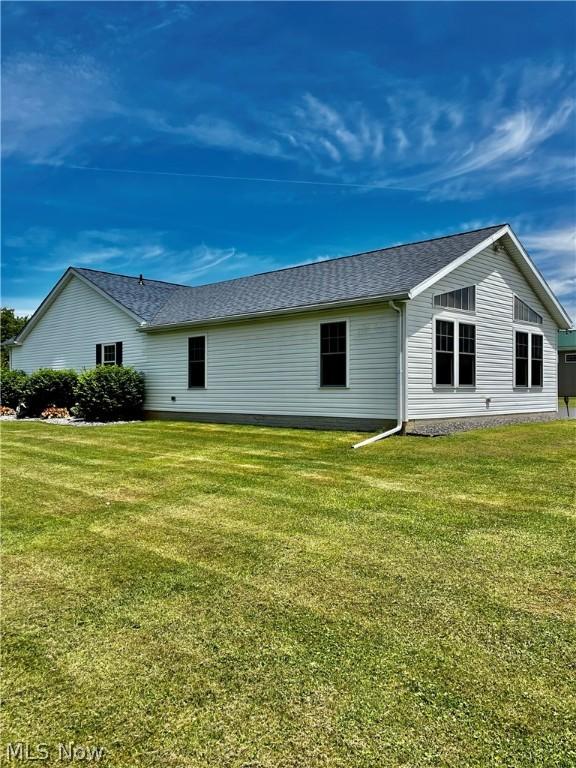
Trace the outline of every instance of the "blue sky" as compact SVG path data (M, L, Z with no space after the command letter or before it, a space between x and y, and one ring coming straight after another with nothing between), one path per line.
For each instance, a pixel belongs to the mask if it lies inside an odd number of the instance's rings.
M198 284L503 222L510 222L570 312L576 318L574 161L576 150L574 58L576 5L569 3L93 3L3 2L3 304L29 314L69 264L185 283Z

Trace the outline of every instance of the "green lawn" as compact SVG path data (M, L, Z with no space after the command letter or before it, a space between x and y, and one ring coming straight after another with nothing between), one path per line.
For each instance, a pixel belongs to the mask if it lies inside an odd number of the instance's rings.
M7 422L3 426L3 565L4 745L11 741L102 745L108 754L102 764L123 768L283 768L419 766L576 766L576 669L575 592L574 424L566 421L477 431L444 438L394 438L355 452L348 447L359 435L228 426L156 423L90 428ZM60 765L54 756L42 765Z

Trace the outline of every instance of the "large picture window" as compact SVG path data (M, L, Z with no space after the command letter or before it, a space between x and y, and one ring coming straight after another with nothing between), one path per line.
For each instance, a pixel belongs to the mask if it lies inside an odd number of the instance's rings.
M196 336L188 338L188 388L205 388L206 384L206 336Z
M324 323L320 324L320 387L347 387L347 324L345 320L337 322Z
M435 385L456 387L475 386L476 380L476 329L474 325L457 321L451 321L437 319L435 327Z
M543 387L543 334L524 331L515 331L514 383L516 387Z

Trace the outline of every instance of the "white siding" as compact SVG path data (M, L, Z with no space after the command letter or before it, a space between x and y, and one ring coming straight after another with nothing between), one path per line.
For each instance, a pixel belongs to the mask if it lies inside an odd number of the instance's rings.
M509 256L490 247L477 255L410 302L407 307L408 361L408 419L415 419L541 411L555 411L557 407L557 326ZM476 385L474 389L433 388L433 317L459 318L476 325ZM542 388L525 389L515 388L513 378L514 328L521 329L541 329L544 335L544 384ZM476 284L476 313L472 314L432 307L433 295ZM542 326L513 322L513 299L514 293L544 317ZM486 406L486 398L491 398L490 407Z
M396 313L385 304L368 307L311 313L225 325L146 334L147 374L147 408L151 410L209 412L278 415L304 415L359 418L396 418L397 325ZM321 321L344 319L349 321L349 387L345 389L321 389L319 385L319 326ZM207 335L207 386L205 390L187 389L187 337L202 334Z
M29 373L41 367L58 369L71 368L78 370L95 367L95 347L97 343L123 342L123 364L142 368L144 339L142 334L137 329L137 322L77 277L72 276L51 305L23 341L21 347L12 348L11 366Z

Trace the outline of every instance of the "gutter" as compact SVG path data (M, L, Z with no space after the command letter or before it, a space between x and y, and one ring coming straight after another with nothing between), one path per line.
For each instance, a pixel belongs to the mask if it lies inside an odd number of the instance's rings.
M398 376L397 383L398 399L397 422L394 427L384 432L366 439L352 446L354 450L381 440L389 436L402 431L405 420L405 388L406 346L405 342L406 336L406 324L405 303L398 307L392 299L389 304L398 314Z
M376 295L360 297L356 299L351 299L315 304L295 306L272 310L266 310L258 312L230 315L171 323L156 324L140 323L137 331L149 333L183 329L191 327L226 324L263 318L340 308L351 306L377 303L394 300L405 300L409 298L408 292L398 294L388 295Z

